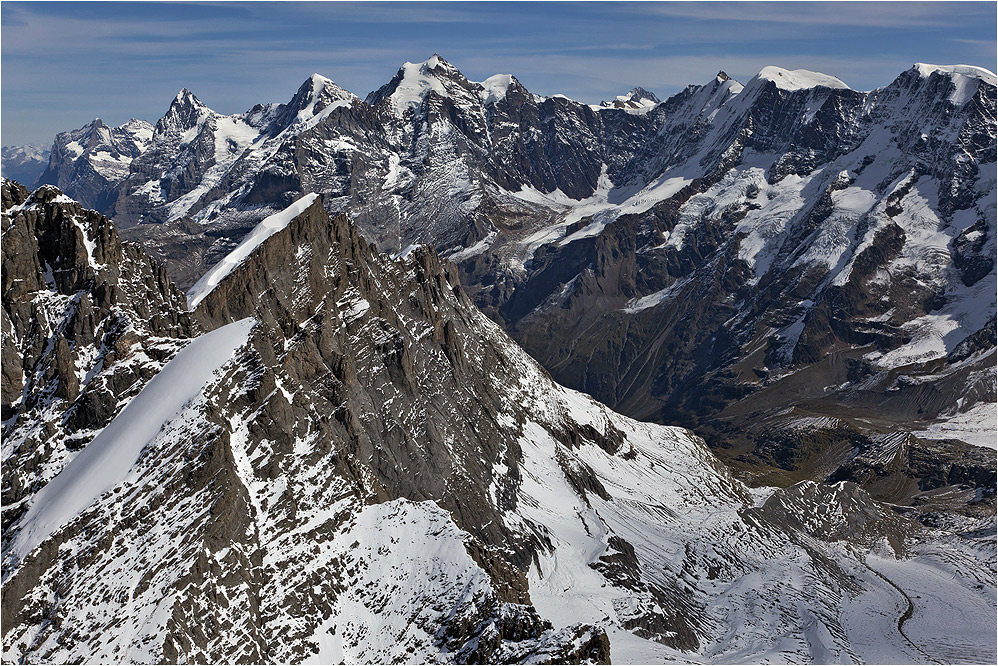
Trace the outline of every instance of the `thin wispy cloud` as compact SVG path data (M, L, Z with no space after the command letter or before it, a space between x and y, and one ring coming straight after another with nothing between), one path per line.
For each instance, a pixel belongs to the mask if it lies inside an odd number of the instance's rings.
M975 15L983 17L994 16L994 5L982 2L947 2L943 3L921 2L879 2L863 0L847 2L683 2L671 3L637 3L629 9L640 13L678 18L746 23L770 23L805 26L850 26L868 28L878 27L885 28L960 26L965 17Z

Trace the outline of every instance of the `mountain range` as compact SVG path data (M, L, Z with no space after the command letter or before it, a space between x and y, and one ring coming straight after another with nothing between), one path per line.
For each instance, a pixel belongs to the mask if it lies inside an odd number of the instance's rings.
M873 432L896 428L978 441L994 439L994 358L995 76L979 67L915 65L886 87L861 94L830 75L768 67L743 86L722 73L705 85L692 86L663 102L641 88L599 107L530 93L510 74L472 82L436 54L423 63L405 63L391 81L362 100L320 75L310 76L287 104L259 104L244 114L220 116L184 89L155 126L137 120L109 129L99 121L57 137L40 183L50 183L115 220L124 235L164 262L180 286L188 289L259 221L308 191L321 194L328 213L348 213L364 237L389 253L425 243L461 268L461 282L478 305L559 380L634 418L697 427L728 460L764 477L810 474L821 452L782 454L746 431L786 426L783 410L793 405L797 416L831 418L845 430L824 435L839 442L838 462L868 430L870 404L880 420Z
M530 93L510 74L473 82L437 55L401 67L393 79L363 100L316 73L288 101L225 117L183 89L158 123L91 124L57 136L35 192L3 181L3 651L8 660L477 662L992 661L995 657L995 76L977 67L915 65L884 88L858 93L830 75L768 67L743 85L724 74L663 101L641 87L598 106Z
M0 155L0 160L2 176L22 183L31 184L35 182L46 168L49 161L49 149L43 146L29 145L21 146L4 146Z
M344 215L330 219L314 193L266 220L199 290L193 311L156 262L118 236L111 222L47 185L32 193L4 181L4 487L3 603L5 659L35 661L306 662L654 662L696 658L718 661L986 661L994 656L993 515L936 525L877 502L852 482L749 488L736 479L691 431L633 421L557 383L473 305L452 265L422 247L399 259L373 250Z

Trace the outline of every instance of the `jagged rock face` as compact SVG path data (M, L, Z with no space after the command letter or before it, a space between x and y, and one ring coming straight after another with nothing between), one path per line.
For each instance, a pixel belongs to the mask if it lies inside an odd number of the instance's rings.
M158 426L157 445L137 465L147 471L114 491L129 499L89 507L90 514L47 542L26 562L10 561L12 523L17 536L38 517L27 506L63 468L71 474L86 462L87 447L115 415L135 421L137 417L122 409L143 389L169 395L154 380L159 369L183 360L177 345L163 335L187 337L193 328L181 296L168 281L163 270L120 241L107 219L82 209L51 187L31 194L7 180L4 185L4 534L6 563L22 565L4 580L4 626L29 626L42 616L55 620L55 631L18 646L8 632L4 649L44 659L102 658L145 661L143 654L170 661L301 660L314 645L293 628L308 611L316 611L315 623L330 615L331 590L315 599L307 582L318 574L302 570L302 580L288 583L296 568L261 568L259 539L274 535L254 531L283 524L310 510L348 501L319 525L321 534L355 521L397 525L402 538L435 538L427 543L408 542L393 570L386 569L385 552L399 543L398 535L356 551L351 541L338 544L322 579L344 593L340 613L361 603L365 589L350 590L350 584L394 574L401 584L419 570L420 560L410 560L409 548L436 553L421 563L431 568L442 557L448 563L425 596L412 598L415 626L400 625L390 647L369 640L362 625L340 631L345 654L369 661L422 658L433 645L464 661L518 661L530 655L555 661L608 661L606 634L588 628L557 630L520 602L527 600L525 580L508 583L497 593L490 582L491 571L506 571L488 550L465 547L466 536L441 509L413 502L364 511L363 503L385 496L356 459L343 459L352 437L334 417L335 409L327 409L312 429L307 415L266 400L265 435L254 425L253 441L279 449L304 433L313 452L287 470L300 486L275 506L254 505L256 487L239 485L239 472L253 474L241 444L251 422L235 427L211 401L186 405L178 419ZM114 601L120 584L129 586L134 613L98 613L99 622L115 624L115 639L100 649L100 634L82 635L102 625L76 625L71 636L60 633L61 620ZM215 399L233 412L260 400L260 382L275 381L272 373L225 385ZM121 577L115 582L101 579L115 540L133 538L143 546L113 563ZM66 576L51 548L67 541L79 544L78 573ZM66 591L58 608L34 604L32 594L54 583ZM301 553L288 553L287 545L267 544L302 565L320 540L303 540ZM317 483L308 463L331 459L337 475ZM317 248L335 230L318 207L322 232L316 234ZM403 592L386 587L383 598L363 602L399 604ZM256 593L269 591L262 601L240 594L239 585L249 582ZM166 615L150 617L143 608L150 599L153 607L166 603ZM421 607L429 598L454 627ZM183 531L183 539L157 539L159 529ZM262 370L259 358L249 351L245 370ZM346 247L362 247L344 224ZM80 418L91 406L104 409L91 420ZM195 507L224 507L205 518ZM289 638L282 648L272 645L279 633ZM7 364L23 357L24 372ZM89 477L107 473L91 465ZM137 419L156 417L145 413L146 399ZM407 525L430 532L410 534ZM260 326L262 348L270 346ZM54 636L62 648L44 642ZM290 600L272 593L290 591ZM75 496L72 485L62 495Z
M356 382L344 386L316 354L324 353L333 373L354 373L352 355L366 350L329 348L325 318L351 317L336 305L350 299L350 279L374 256L344 220L332 226L318 204L286 234L263 248L253 265L281 286L288 259L278 253L297 242L330 262L308 264L306 292L295 291L287 305L298 308L311 302L310 285L318 289L315 300L334 310L315 313L316 325L299 337L285 367L268 367L276 340L288 315L277 298L242 300L229 293L230 278L201 307L202 319L211 327L217 318L208 314L222 293L234 296L223 317L241 309L261 315L252 340L225 377L182 404L176 418L152 427L152 438L132 471L102 502L74 507L83 516L49 539L33 535L57 496L41 498L52 475L21 490L13 515L5 512L5 573L4 626L30 626L43 616L55 622L29 642L17 631L5 635L5 653L44 659L103 659L190 661L298 661L320 652L332 660L518 662L528 658L553 663L608 662L606 633L583 625L556 628L530 608L525 578L491 548L456 527L450 515L431 503L410 500L365 506L399 496L444 495L440 482L457 480L456 473L437 479L435 466L448 462L439 452L425 458L427 486L400 481L397 461L381 459L367 466L357 449L380 450L395 446L415 457L444 443L404 426L358 434L356 417L337 399L363 392ZM12 231L5 230L4 252L30 260L31 252L9 240L23 226L31 230L42 199L66 199L51 189L31 195L11 185L4 190L5 207L13 212ZM120 413L129 437L149 418L146 406L170 395L159 376L139 375L121 401L140 410ZM383 349L393 362L386 378L419 393L411 353L398 338ZM91 212L82 231L102 224L117 244L100 241L89 255L116 268L123 248L108 221ZM97 427L79 434L58 421L33 425L96 447L110 440ZM60 461L72 479L106 474L83 456ZM50 225L71 232L78 206L57 201ZM57 608L35 604L33 592L55 584L65 591ZM11 455L5 447L5 477L29 447L40 457L46 450L36 441L27 441ZM4 283L21 284L30 271L4 257ZM76 574L65 575L58 544L74 542ZM67 242L42 244L81 264L79 248ZM385 626L373 626L357 609L381 616L387 604L395 611ZM205 339L202 335L164 366L164 377ZM14 433L27 428L38 414L25 408L18 413ZM132 539L143 546L124 556L111 545L118 539ZM67 263L45 256L42 272L70 272ZM81 269L67 277L68 289L96 279ZM273 382L294 388L284 403L273 399ZM120 362L110 354L97 360L89 374ZM82 481L61 490L61 496L76 497ZM244 290L255 297L260 283L247 279ZM257 455L260 445L274 453L265 464ZM453 345L453 327L442 327L439 334ZM425 276L427 294L443 276ZM470 503L470 480L465 476L462 497ZM186 321L187 313L174 301L173 314ZM274 481L289 484L275 496L270 485ZM112 582L102 575L109 568L119 572ZM5 325L5 359L17 356L9 351ZM119 601L134 599L127 613ZM477 514L472 502L461 513ZM362 408L377 406L360 396ZM71 637L59 627L75 625ZM43 547L22 560L37 542ZM114 348L112 334L101 341ZM90 475L76 471L90 463ZM193 507L217 507L206 514ZM428 269L440 271L427 255ZM330 653L329 635L338 646Z
M566 385L573 386L634 417L695 427L723 454L762 466L756 480L795 478L809 468L819 480L851 461L849 450L817 446L807 435L776 456L764 433L752 443L742 436L788 407L847 421L866 436L904 429L927 433L935 421L966 423L995 402L995 90L993 77L975 68L915 66L884 88L861 94L826 74L766 68L744 87L722 72L707 85L691 87L661 103L639 88L600 108L534 95L508 74L473 83L438 55L421 64L406 63L391 81L363 101L318 75L308 78L287 104L255 107L245 114L221 117L184 90L157 126L155 136L112 195L116 220L129 227L124 233L164 260L185 287L230 251L255 223L307 192L322 193L327 211L347 211L366 239L394 252L424 242L460 267L460 280L476 303ZM906 472L907 498L888 492L895 502L918 502L921 475L913 467ZM964 339L973 341L973 353L956 354ZM868 477L863 486L879 495Z
M489 461L512 465L505 457L509 433L503 434L493 416L504 411L502 395L477 395L473 407L447 404L482 368L504 365L485 345L466 350L462 342L470 322L463 310L474 310L451 267L446 272L433 254L418 249L409 266L399 265L373 251L342 216L331 224L318 202L253 253L254 260L243 264L199 303L195 314L210 327L253 315L268 329L285 337L260 355L285 357L283 368L293 385L311 388L290 391L297 398L316 391L324 400L308 410L321 414L335 414L349 429L336 437L356 441L354 456L367 461L390 496L419 500L442 497L448 484L463 488L463 497L444 507L457 514L471 514L462 523L486 531L491 526L490 543L513 539L501 527L502 521L487 509L486 490L473 481L487 475ZM463 441L480 455L457 468L447 452L449 443ZM416 441L411 434L432 413L447 414L447 423L434 424ZM480 367L466 368L467 356L486 357ZM362 432L358 415L374 413ZM521 544L518 549L529 560L529 549ZM295 266L288 266L288 257L295 257Z
M345 216L330 220L317 200L241 258L234 252L224 277L200 297L192 316L208 332L193 339L151 378L137 378L138 395L47 485L30 489L21 514L3 527L3 648L6 659L31 661L338 662L580 662L762 659L840 661L947 659L957 643L965 659L994 659L987 606L993 604L993 539L950 538L893 514L850 485L750 491L728 474L699 439L680 429L634 422L556 384L474 306L450 266L421 248L400 259L375 252ZM897 624L895 577L914 598L910 570L930 581L949 636L909 644ZM26 192L9 187L3 201L26 200Z
M123 405L175 352L180 341L197 331L183 308L183 295L172 285L163 267L154 263L135 246L122 243L110 221L74 202L53 187L43 187L31 194L15 182L3 181L2 318L2 396L4 460L2 487L4 529L22 515L28 498L61 471L90 440L115 417Z
M776 410L807 399L811 408L835 416L878 405L882 420L905 428L947 412L960 397L965 410L978 401L995 402L994 340L958 360L951 355L962 338L985 338L994 316L995 97L993 81L915 68L886 88L863 95L842 88L812 87L788 90L761 76L720 107L712 121L673 151L662 141L654 148L666 183L675 172L674 194L643 213L607 218L585 218L566 230L567 237L537 249L526 279L499 310L512 334L564 384L581 388L630 415L669 422L695 423L719 413L745 428L749 405ZM730 407L750 395L756 396L745 407Z
M38 179L38 184L49 184L57 186L71 197L101 211L107 211L114 202L114 193L119 183L129 175L132 161L149 147L154 128L147 122L134 119L121 126L112 128L107 126L98 118L80 129L58 134L49 155L48 166Z

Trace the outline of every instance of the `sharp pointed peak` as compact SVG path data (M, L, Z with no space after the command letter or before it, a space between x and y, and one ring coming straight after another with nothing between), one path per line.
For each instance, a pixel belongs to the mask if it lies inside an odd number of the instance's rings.
M310 103L315 101L315 96L322 95L330 96L336 99L351 99L356 97L354 94L340 87L331 79L318 73L313 73L303 82L296 93L296 97L304 95L310 96L311 101L304 99L297 106L307 102Z
M627 96L634 100L646 99L657 103L661 101L654 93L640 86L636 86L629 91Z
M202 102L187 88L183 88L172 101L166 114L156 123L155 128L158 133L179 128L187 129L198 124L202 118L215 113Z
M332 80L318 73L312 73L305 83L310 83L316 87L322 87L333 82Z
M740 93L744 87L741 83L729 76L725 71L720 70L712 82L708 84L714 90L724 90L729 93L734 94Z
M262 122L273 110L277 112L270 118L265 121L269 123L269 131L274 133L283 131L291 127L301 128L307 125L312 126L326 116L334 109L346 104L350 104L360 99L351 92L342 88L329 78L317 73L313 73L304 80L290 100L285 104L268 107L258 105L249 111L256 116L255 123Z
M177 94L172 102L171 106L179 105L201 107L207 108L207 106L191 91L184 86Z
M318 93L322 91L326 88L327 84L332 84L331 80L317 73L313 73L303 81L296 92L296 96L307 95Z

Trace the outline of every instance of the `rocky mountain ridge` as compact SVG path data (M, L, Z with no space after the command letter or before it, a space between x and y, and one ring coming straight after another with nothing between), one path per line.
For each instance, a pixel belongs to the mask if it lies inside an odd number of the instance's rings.
M178 343L200 331L184 310L185 297L172 285L163 267L149 259L138 247L122 243L110 221L72 201L53 186L45 186L30 194L16 183L3 181L3 310L2 417L4 422L3 529L22 515L27 498L57 475L67 462L113 419L120 409L178 348Z
M250 252L231 255L225 274L188 312L159 269L118 238L109 220L83 210L51 187L29 193L4 183L3 345L24 355L23 380L4 366L3 650L6 659L22 661L489 662L652 662L691 658L718 661L986 661L994 658L994 541L961 526L925 526L871 499L852 483L749 489L732 477L697 437L685 430L633 421L559 385L472 304L455 267L423 247L398 257L376 252L346 216L330 218L314 196L274 223ZM84 378L81 396L97 387L110 413L58 456L19 434L43 427L54 441L65 441L80 400L60 388L73 369ZM80 328L64 362L58 352L24 353L42 339ZM48 471L30 482L7 475L31 448ZM98 297L93 318L81 316L87 297L110 294L108 315ZM135 329L129 341L108 324L114 317Z

